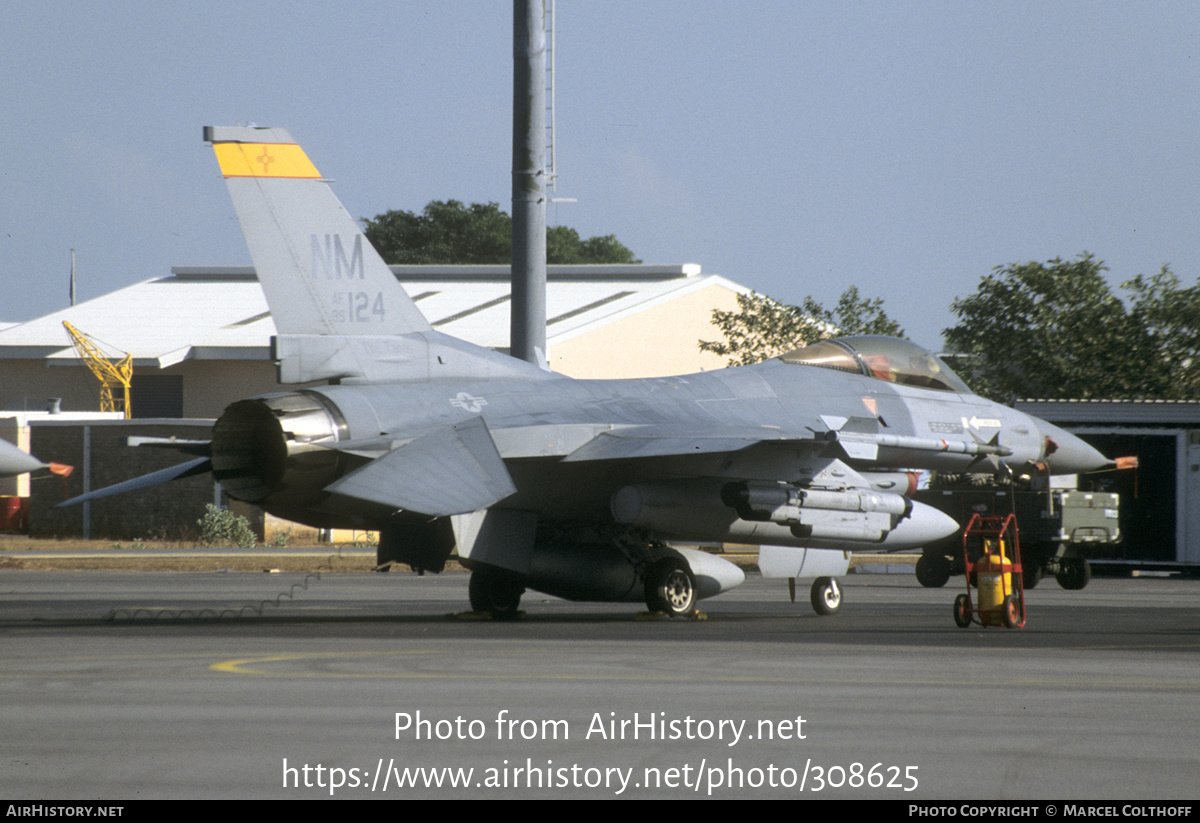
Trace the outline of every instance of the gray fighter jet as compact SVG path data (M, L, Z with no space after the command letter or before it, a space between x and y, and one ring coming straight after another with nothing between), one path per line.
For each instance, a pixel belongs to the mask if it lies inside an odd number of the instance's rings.
M0 439L0 477L11 477L47 468L49 464L44 463L6 440Z
M281 384L328 381L328 385L237 401L216 421L208 453L176 467L86 497L211 470L230 496L310 526L378 529L380 558L439 572L453 549L472 572L468 595L475 610L513 615L526 588L581 601L640 601L668 614L691 614L697 599L719 594L744 580L738 567L710 553L668 546L666 541L710 541L770 545L776 562L782 552L911 549L955 532L954 520L909 498L915 469L963 471L984 463L996 466L1046 460L1058 474L1086 471L1109 461L1077 438L1043 421L975 396L941 361L905 340L869 337L822 342L760 364L684 376L630 380L575 380L438 332L426 321L296 142L282 129L207 126L204 137L214 148L277 328L272 348ZM825 592L826 605L836 608L836 587Z

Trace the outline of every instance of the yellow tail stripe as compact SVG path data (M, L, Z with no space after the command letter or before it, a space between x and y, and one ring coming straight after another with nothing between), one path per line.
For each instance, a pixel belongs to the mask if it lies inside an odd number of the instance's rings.
M319 178L320 174L298 144L254 143L230 143L214 143L214 149L223 177Z

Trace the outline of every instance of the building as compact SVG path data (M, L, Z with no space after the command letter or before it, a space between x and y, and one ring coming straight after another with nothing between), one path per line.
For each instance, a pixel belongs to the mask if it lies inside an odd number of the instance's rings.
M72 346L62 324L65 320L100 342L108 354L133 354L132 412L137 418L216 418L232 400L278 390L268 345L276 330L252 267L175 267L170 276L148 280L52 314L0 330L0 409L14 411L43 410L50 398L61 398L61 409L72 412L98 409L97 384ZM701 274L698 264L677 265L549 266L547 294L547 357L553 370L580 378L642 377L686 373L725 366L721 357L698 351L699 339L721 339L711 322L712 309L736 309L736 296L748 290L722 277ZM432 325L440 331L488 347L506 350L509 332L510 287L508 266L397 266L392 268Z
M1101 473L1092 478L1083 475L1082 481L1121 494L1121 529L1124 539L1118 563L1138 568L1200 567L1200 401L1024 400L1013 405L1020 410L1040 417L1079 435L1109 457L1137 457L1137 469Z
M230 402L247 397L301 387L278 385L269 346L276 329L252 267L176 267L169 276L146 281L43 317L0 330L0 409L9 411L11 438L27 444L42 459L79 467L67 482L72 496L183 462L173 449L127 448L130 435L204 439L212 422ZM722 336L711 323L713 309L737 310L737 295L749 290L721 277L702 274L699 265L548 266L547 342L549 366L556 371L580 378L649 377L725 367L722 357L699 351L698 341ZM63 496L57 485L35 484L30 510L31 533L43 536L82 535L117 539L182 537L218 494L206 475L139 492L134 506L128 496L106 499L68 510L51 509ZM393 271L431 324L439 330L479 345L505 350L509 338L511 288L508 266L395 266ZM99 407L97 381L83 364L62 325L65 320L100 343L109 355L133 354L132 420L67 419ZM46 408L53 397L64 414L29 414Z

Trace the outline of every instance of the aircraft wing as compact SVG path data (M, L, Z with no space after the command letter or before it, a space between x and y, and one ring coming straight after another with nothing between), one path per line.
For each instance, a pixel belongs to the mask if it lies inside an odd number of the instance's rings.
M647 457L680 456L741 451L762 442L802 442L810 444L818 441L819 435L811 430L785 431L779 428L715 426L711 428L689 428L665 425L650 425L615 429L599 433L587 443L572 451L563 458L563 462L575 462Z
M740 451L761 443L800 444L816 447L835 446L846 458L866 462L876 462L881 448L916 453L926 452L976 455L977 461L992 456L1008 456L1012 450L998 444L998 436L986 443L974 436L971 440L954 440L896 435L879 432L877 421L851 418L848 424L836 429L825 419L811 427L789 430L776 427L731 427L691 428L668 425L613 427L593 432L593 436L573 450L563 452L563 462L693 455Z

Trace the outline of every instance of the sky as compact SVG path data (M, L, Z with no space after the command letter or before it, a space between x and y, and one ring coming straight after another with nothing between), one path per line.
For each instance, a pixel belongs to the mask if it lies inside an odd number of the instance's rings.
M849 285L879 299L915 341L937 349L954 299L971 294L995 266L1091 253L1108 264L1113 285L1168 265L1190 286L1200 274L1200 4L1189 2L882 2L558 0L555 51L557 189L548 222L576 228L582 236L614 234L646 263L692 263L786 303L812 296L830 307ZM254 123L290 129L353 215L370 218L391 208L418 211L432 199L511 204L512 5L501 0L440 2L72 2L7 0L0 49L0 281L6 293L0 320L23 321L66 307L71 248L76 250L80 301L170 272L172 266L250 265L247 253L202 126Z

